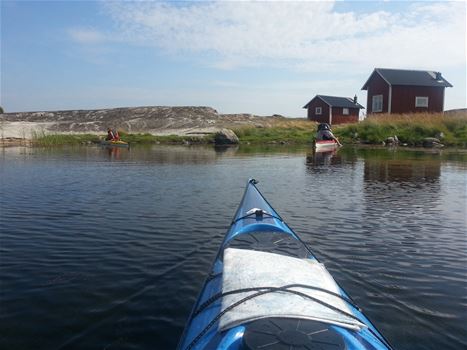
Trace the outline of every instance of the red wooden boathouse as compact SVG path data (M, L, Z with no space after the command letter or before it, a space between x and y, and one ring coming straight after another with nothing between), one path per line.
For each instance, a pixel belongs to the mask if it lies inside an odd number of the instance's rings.
M307 108L307 119L321 123L327 123L331 125L347 123L358 122L359 118L359 110L365 108L358 103L357 102L357 97L351 98L333 96L317 95L302 108Z
M367 113L397 113L430 112L444 112L444 96L446 87L453 87L450 83L442 77L441 73L433 71L409 70L395 69L375 68L370 76L362 88L362 90L367 90Z

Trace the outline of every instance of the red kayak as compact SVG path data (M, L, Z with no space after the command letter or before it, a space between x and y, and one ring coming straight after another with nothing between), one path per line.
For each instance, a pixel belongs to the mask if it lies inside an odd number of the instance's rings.
M314 147L315 151L319 152L320 151L330 151L336 149L338 146L337 142L336 142L333 140L322 140L318 141L318 140L314 142Z

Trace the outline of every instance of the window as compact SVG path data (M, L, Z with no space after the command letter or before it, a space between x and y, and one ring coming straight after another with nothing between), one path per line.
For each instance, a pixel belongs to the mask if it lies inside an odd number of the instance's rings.
M349 108L343 108L343 115L349 115Z
M372 112L382 112L383 110L383 95L374 95L372 98Z
M419 96L415 97L415 107L428 107L428 97L422 97Z
M315 110L315 114L317 115L321 115L322 113L322 107L316 107Z

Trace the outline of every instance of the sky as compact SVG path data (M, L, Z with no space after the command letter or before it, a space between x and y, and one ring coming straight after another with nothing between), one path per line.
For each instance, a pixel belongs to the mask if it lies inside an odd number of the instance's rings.
M350 97L357 95L359 102L366 107L366 91L360 90L375 67L440 71L454 87L445 89L445 109L466 108L466 2L404 1L224 1L216 2L194 1L187 2L71 1L2 1L0 2L1 38L0 105L8 112L148 106L211 106L221 113L250 113L258 115L279 114L290 117L307 117L303 106L317 94Z

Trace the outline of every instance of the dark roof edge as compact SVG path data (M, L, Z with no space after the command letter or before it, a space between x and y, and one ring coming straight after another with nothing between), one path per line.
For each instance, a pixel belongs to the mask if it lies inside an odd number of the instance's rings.
M339 96L336 96L320 95L315 96L318 97L327 104L331 107L333 107L335 106L325 100L326 97L337 98L347 99L349 102L355 104L355 103L354 103L352 98ZM364 107L358 103L356 103L359 107L355 106L355 108L363 108L364 110ZM337 107L339 107L338 105Z
M318 97L320 99L330 107L333 107L333 105L332 105L327 101L322 97L324 97L327 95L316 95L316 97Z
M429 86L427 85L407 84L391 84L384 76L384 74L382 74L381 70L394 71L418 72L422 72L430 74L431 73L439 73L439 72L432 70L407 69L393 68L384 68L378 67L373 69L373 71L361 89L362 90L367 90L367 86L369 81L372 77L375 72L390 86L403 85L425 86ZM453 87L453 85L443 77L442 78L442 79L445 83L443 87Z
M352 108L365 109L362 105L358 103L354 103L352 98L339 96L318 95L317 95L309 101L303 108L308 108L308 106L311 102L317 98L318 98L325 103L330 107L341 107L333 105L325 99L327 97L345 99L349 101L347 102L354 104L354 106L348 108Z
M330 107L332 107L332 105L331 105L321 97L323 95L317 95L309 101L303 108L308 108L308 106L314 99L318 98L322 100L324 102Z
M369 81L375 72L376 73L390 86L392 85L384 78L384 77L379 71L380 68L374 68L373 72L372 72L367 80L361 89L362 90L367 90L367 86Z

